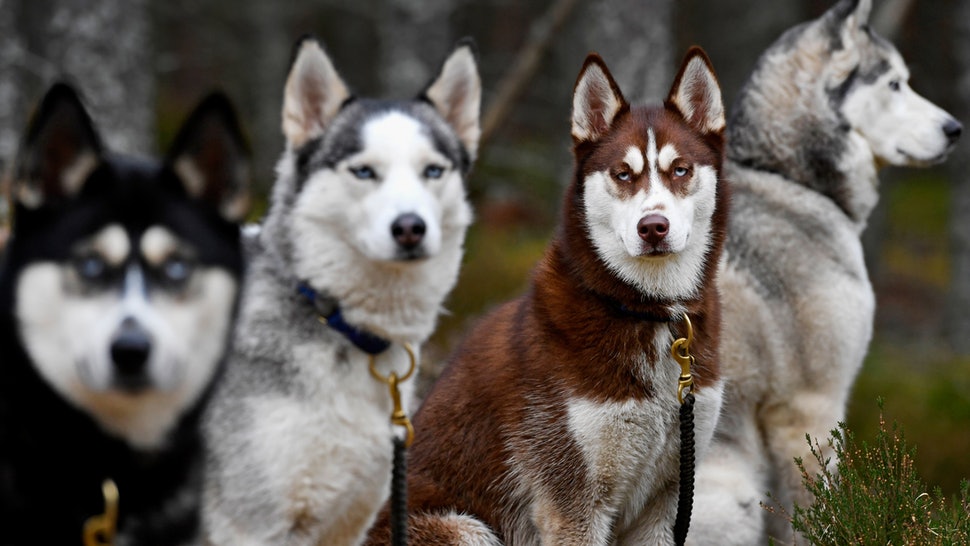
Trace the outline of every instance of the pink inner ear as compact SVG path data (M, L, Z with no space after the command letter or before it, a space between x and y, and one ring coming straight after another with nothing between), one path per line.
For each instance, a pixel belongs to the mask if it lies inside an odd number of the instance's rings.
M579 126L589 133L586 137L594 140L608 131L613 120L623 103L623 99L612 87L610 78L604 67L596 65L588 67L581 80L579 92L579 112L574 113L574 122L579 122Z
M588 99L588 112L593 131L597 135L601 135L609 130L609 122L606 118L608 111L606 101L600 100L602 95L596 94L592 94Z

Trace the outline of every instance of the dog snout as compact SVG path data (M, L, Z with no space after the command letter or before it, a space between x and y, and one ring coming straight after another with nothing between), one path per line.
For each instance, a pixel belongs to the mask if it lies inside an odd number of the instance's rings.
M638 224L638 233L641 239L649 244L656 246L666 237L669 231L669 220L660 214L651 214L641 218Z
M412 213L406 213L397 217L391 225L391 233L398 245L406 250L411 250L420 245L428 228L424 221L419 215Z
M121 326L111 342L110 353L117 377L124 386L138 386L144 377L152 346L150 335L134 318L128 317L122 322Z
M962 134L962 124L957 120L950 118L943 125L942 129L950 144L954 143L959 139Z

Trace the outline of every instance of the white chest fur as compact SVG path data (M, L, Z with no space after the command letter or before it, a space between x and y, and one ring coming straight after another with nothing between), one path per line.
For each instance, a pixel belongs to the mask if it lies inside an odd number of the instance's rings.
M645 526L650 526L644 519L656 519L659 525L668 525L664 517L649 516L648 511L666 512L676 501L676 487L672 489L674 496L670 496L671 484L677 484L681 441L679 431L679 403L676 395L679 367L672 359L666 358L653 371L656 390L652 398L638 400L604 401L576 398L569 401L567 411L570 430L582 453L590 482L594 484L604 510L614 515L614 520L601 514L593 520L611 527L615 537L620 538L632 532L632 538L642 537ZM695 443L698 459L702 456L710 442L720 408L723 388L720 383L695 392Z
M369 518L385 500L389 492L392 460L392 434L398 433L390 423L392 405L388 387L370 375L368 355L352 349L347 361L339 363L333 356L334 347L318 342L298 344L292 348L294 362L299 370L299 393L260 396L252 400L250 408L256 417L250 436L255 445L254 454L269 481L264 486L269 497L281 500L279 519L290 528L280 530L284 535L296 529L314 529L313 534L340 543L353 543L367 525L355 520L355 514L364 514ZM402 375L407 369L408 357L400 346L396 345L377 358L377 370L385 375L393 369ZM413 381L402 383L402 397L406 405L410 401ZM321 520L321 513L329 516Z

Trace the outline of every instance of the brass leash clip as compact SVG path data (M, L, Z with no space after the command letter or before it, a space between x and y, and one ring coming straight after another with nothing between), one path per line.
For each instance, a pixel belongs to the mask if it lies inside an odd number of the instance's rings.
M113 546L114 540L117 528L119 496L119 492L115 483L109 478L102 483L102 491L105 503L105 513L87 518L83 530L83 540L84 546Z
M408 371L402 376L398 377L395 371L386 376L381 375L376 368L376 359L374 355L370 355L370 363L369 367L371 375L376 379L388 385L393 404L393 408L391 416L391 424L405 428L406 432L404 447L410 447L414 437L414 428L402 405L401 396L398 385L407 380L412 376L416 369L416 356L410 344L404 343L403 345L408 354L410 359L410 363Z
M691 322L686 313L683 316L687 332L685 338L679 338L674 341L671 347L671 353L673 357L681 366L681 372L678 383L678 400L682 405L684 402L684 395L692 390L693 384L693 379L691 371L694 362L694 358L690 353L690 346L693 340L693 331Z

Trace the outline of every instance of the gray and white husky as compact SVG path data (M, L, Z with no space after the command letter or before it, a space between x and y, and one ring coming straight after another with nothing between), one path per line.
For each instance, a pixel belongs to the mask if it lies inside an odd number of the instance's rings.
M279 164L271 208L256 242L243 292L238 326L225 377L203 422L209 443L203 522L210 544L357 544L389 493L392 453L391 400L387 385L373 378L368 367L372 352L379 373L404 375L410 360L404 344L418 345L431 335L444 299L456 281L463 250L464 234L473 217L463 187L478 146L481 86L472 44L460 41L428 87L415 100L389 101L353 97L318 42L310 37L300 41L285 85L282 123L287 145ZM412 383L403 383L406 407Z
M949 114L917 94L908 84L909 71L897 50L868 27L871 0L842 0L819 18L789 30L764 53L742 91L729 120L725 176L734 183L725 264L719 283L723 300L722 364L727 380L723 412L712 451L698 470L697 495L691 531L692 544L766 544L765 533L790 541L792 532L785 518L772 516L758 505L770 490L784 508L811 502L792 459L799 456L809 463L805 434L824 439L844 416L847 398L870 342L875 302L859 239L878 197L878 167L882 165L923 166L943 161L963 129Z

